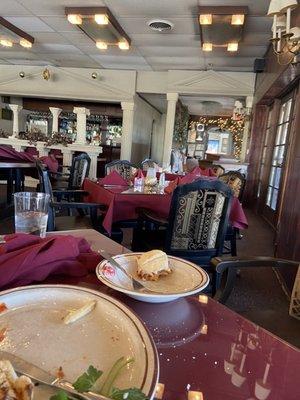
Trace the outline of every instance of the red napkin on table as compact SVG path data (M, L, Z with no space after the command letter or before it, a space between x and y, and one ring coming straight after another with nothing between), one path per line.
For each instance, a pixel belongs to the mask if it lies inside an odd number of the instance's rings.
M187 173L185 176L180 179L180 184L185 184L194 182L198 177L196 174L191 173Z
M177 176L174 180L170 181L170 182L167 187L164 188L164 192L168 194L172 194L175 189L178 185L179 183L180 185L180 178L178 177Z
M53 154L48 155L50 156L46 156L40 157L40 160L47 166L50 171L55 173L56 172L58 171L58 162Z
M133 182L135 178L136 178L140 179L144 177L143 171L140 169L139 168L133 176Z
M126 180L116 171L115 170L111 172L111 173L100 180L99 179L99 184L102 185L113 185L128 186L128 184Z
M41 281L45 280L50 274L61 274L73 276L84 276L90 271L94 271L101 258L101 256L91 250L90 246L85 239L71 236L53 236L42 239L37 236L19 233L5 236L6 243L0 246L0 288L26 285L32 282Z

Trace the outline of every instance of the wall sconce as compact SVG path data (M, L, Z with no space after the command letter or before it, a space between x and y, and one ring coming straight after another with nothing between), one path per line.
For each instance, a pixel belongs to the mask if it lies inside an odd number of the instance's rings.
M267 15L273 17L273 22L272 31L273 33L271 41L274 53L277 57L278 63L282 65L297 64L297 56L300 51L300 27L291 27L291 11L296 8L297 8L298 4L297 0L271 0ZM286 57L288 55L291 57Z

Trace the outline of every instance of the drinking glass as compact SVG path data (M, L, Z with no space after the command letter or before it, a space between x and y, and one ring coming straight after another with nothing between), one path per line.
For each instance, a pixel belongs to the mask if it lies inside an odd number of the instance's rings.
M38 235L43 238L46 236L46 232L48 217L48 211L50 195L49 194L32 192L20 192L14 194L15 218L15 233L29 233L33 234Z

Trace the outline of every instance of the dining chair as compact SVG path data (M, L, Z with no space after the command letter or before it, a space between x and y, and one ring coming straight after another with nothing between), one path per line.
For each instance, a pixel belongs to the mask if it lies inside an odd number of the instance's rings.
M145 159L145 160L141 162L141 166L143 171L147 171L150 168L155 168L155 167L157 164L154 160L150 159Z
M48 214L48 220L47 231L59 231L63 230L84 229L92 228L105 235L109 236L102 226L102 221L107 209L106 205L95 203L84 202L83 197L89 194L87 191L81 190L52 190L51 182L50 182L48 170L40 161L36 161L40 184L40 191L41 191L50 195L50 204ZM123 237L123 232L119 229L114 229L111 235L112 239L121 244ZM75 216L71 215L74 212L78 212L78 210L84 210L85 212ZM57 215L59 211L70 214L68 215ZM74 197L76 198L80 198L81 201L72 201ZM63 198L63 201L59 201Z
M127 182L131 179L135 169L139 169L137 168L139 167L126 160L115 160L105 165L105 175L107 175L113 171L117 171Z
M229 171L226 173L221 175L218 179L225 183L233 190L234 196L238 198L241 203L246 182L245 175L238 171ZM240 235L239 229L229 225L226 234L225 238L225 242L223 254L229 254L232 256L237 256L237 238L242 239L242 235Z
M215 271L214 277L215 281L213 286L214 292L212 293L217 300L221 303L226 303L235 285L237 277L237 271L247 268L265 268L263 267L273 268L296 269L299 265L299 261L294 261L276 258L268 257L238 258L224 259L217 257L211 261Z
M222 182L201 179L191 183L178 186L173 193L170 210L168 218L162 218L154 213L150 210L144 209L139 210L138 222L133 234L133 243L132 247L133 251L145 251L155 249L162 249L168 254L188 260L197 264L205 269L208 273L215 273L210 262L212 258L222 255L225 234L228 223L232 196L232 192L230 188Z
M66 173L64 172L60 172L50 173L50 177L53 188L57 189L64 188L71 190L77 190L81 189L84 180L89 174L91 160L87 153L81 153L73 158L71 167L68 167L70 171Z

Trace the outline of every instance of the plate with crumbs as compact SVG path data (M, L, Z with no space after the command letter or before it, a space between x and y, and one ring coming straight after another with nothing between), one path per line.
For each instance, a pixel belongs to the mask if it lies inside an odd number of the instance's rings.
M113 256L113 259L124 267L131 276L142 283L147 290L137 291L133 289L131 281L122 271L110 264L108 260L104 260L97 266L96 271L97 276L100 281L109 287L117 291L124 293L133 298L140 301L152 303L162 303L171 301L201 292L209 283L209 278L207 273L199 266L189 261L173 256L168 256L169 265L172 271L171 273L165 276L161 276L157 281L147 281L141 280L137 274L137 259L143 253L130 253Z

